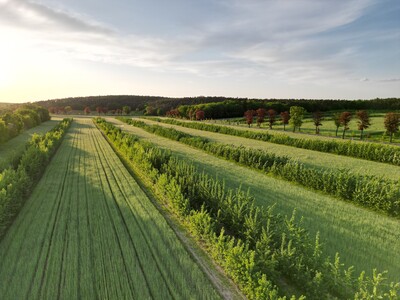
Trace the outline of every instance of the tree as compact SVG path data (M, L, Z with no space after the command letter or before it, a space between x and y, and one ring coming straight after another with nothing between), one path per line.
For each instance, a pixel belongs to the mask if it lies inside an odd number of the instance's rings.
M363 138L363 130L368 128L371 125L369 116L367 111L363 110L361 110L356 112L356 117L358 118L357 125L358 123L358 128L361 132L360 137L361 141Z
M334 113L332 118L336 127L336 137L338 136L338 132L340 125L341 127L340 118L340 113Z
M261 127L261 125L264 121L266 113L267 113L265 109L264 108L260 108L256 110L257 118L257 126L260 127Z
M196 116L196 120L204 120L205 116L205 114L203 110L197 110L195 114Z
M392 142L393 134L397 132L399 130L400 120L400 114L398 113L397 113L390 112L385 115L384 124L386 130L390 135L390 142Z
M8 129L6 124L0 117L0 143L2 143L8 140Z
M84 112L86 116L87 115L90 114L91 110L90 111L90 106L89 108L88 106L84 108Z
M98 106L97 108L96 106L96 110L98 114L99 116L102 111L102 107Z
M313 121L316 128L316 134L319 134L320 133L319 126L323 126L322 125L321 121L323 120L323 113L319 111L317 111L313 113Z
M348 125L351 120L352 116L350 112L342 112L339 119L341 126L345 127L343 129L342 139L344 139L345 135L345 132L349 129Z
M285 131L285 127L289 122L290 116L288 111L283 111L285 112L281 112L280 114L282 121L282 123L284 127L284 131Z
M253 118L256 112L253 110L247 110L244 114L244 116L246 120L246 123L248 124L249 128L253 122Z
M68 114L72 111L72 107L70 106L65 106L64 111Z
M303 107L297 106L293 106L291 107L290 108L290 123L293 127L293 132L295 132L296 126L300 132L300 128L303 122L304 114L306 111Z
M156 114L156 110L153 106L149 105L147 105L145 109L145 113L143 114L148 115L154 115Z
M125 115L129 115L129 114L131 111L131 107L129 106L124 106L123 105L122 110Z
M273 124L276 122L276 116L277 112L273 109L269 109L267 112L268 116L269 129L272 129Z

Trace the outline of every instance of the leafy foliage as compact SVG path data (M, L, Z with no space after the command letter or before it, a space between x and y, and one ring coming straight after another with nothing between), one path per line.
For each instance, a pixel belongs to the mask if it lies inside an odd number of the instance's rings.
M34 135L31 140L16 169L9 168L0 173L0 238L4 235L7 229L23 205L24 202L30 193L46 167L50 159L60 144L63 136L73 120L71 119L63 119L55 128L43 135Z
M257 169L289 181L295 182L307 187L330 194L351 202L396 216L400 216L400 183L371 176L366 176L354 174L347 170L323 170L309 167L296 161L291 160L284 156L278 156L272 153L266 151L236 146L213 142L205 138L195 136L172 129L156 125L148 125L141 121L135 121L131 119L121 118L125 122L134 126L139 127L147 131L203 150L214 155L233 161L245 166Z
M388 163L400 166L400 147L397 147L389 145L372 143L362 143L350 141L343 141L297 138L291 137L284 134L274 134L267 132L260 132L236 129L231 127L194 122L188 122L172 119L153 118L155 121L177 125L184 127L196 129L230 135L238 136L246 138L260 140L272 143L279 144L317 151L342 155L380 162Z

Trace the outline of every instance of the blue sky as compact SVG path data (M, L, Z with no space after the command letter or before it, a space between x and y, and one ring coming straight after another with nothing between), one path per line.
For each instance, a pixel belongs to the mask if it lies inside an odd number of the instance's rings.
M191 0L149 1L125 0L71 0L67 1L45 0L0 0L0 102L20 102L72 96L123 94L177 96L193 96L206 95L259 98L294 98L369 99L379 97L400 97L400 0L246 0Z

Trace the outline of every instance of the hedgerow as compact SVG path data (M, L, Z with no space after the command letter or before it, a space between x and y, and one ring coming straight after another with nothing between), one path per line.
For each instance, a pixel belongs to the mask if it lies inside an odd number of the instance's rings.
M294 211L292 217L285 217L274 213L273 207L261 208L255 205L252 195L241 190L227 190L223 183L199 171L192 165L151 144L121 130L101 119L96 119L96 124L105 134L113 145L152 186L158 197L164 200L167 206L180 217L182 221L197 239L201 240L212 257L223 267L225 271L240 287L243 292L251 299L286 299L283 295L284 286L292 285L309 299L329 299L338 298L342 299L369 297L383 297L387 299L395 299L400 285L394 283L386 284L381 280L385 273L381 274L374 270L372 278L366 278L364 272L357 277L354 276L353 268L344 268L337 253L334 259L324 257L323 248L319 241L319 234L313 240L297 219ZM303 295L298 299L304 299Z
M19 162L17 169L9 168L0 173L0 240L4 235L8 228L20 210L33 189L35 185L40 178L51 158L59 146L66 131L70 125L73 119L65 119L54 128L44 135L34 134Z
M265 132L261 132L236 129L231 127L195 122L189 122L172 119L166 119L147 117L148 119L164 123L190 128L207 131L253 139L305 149L328 153L330 153L364 159L372 161L387 163L400 166L400 147L382 144L367 142L341 141L316 139L296 138L283 134L272 134Z
M344 169L340 170L322 169L308 167L298 161L292 160L285 156L279 156L263 150L253 149L213 142L205 138L191 135L174 129L156 125L149 125L142 121L137 121L126 118L119 118L128 124L141 128L149 132L198 148L212 154L238 163L242 165L260 170L264 172L278 177L340 198L396 217L400 216L400 183L386 179L372 176L367 176L356 174Z

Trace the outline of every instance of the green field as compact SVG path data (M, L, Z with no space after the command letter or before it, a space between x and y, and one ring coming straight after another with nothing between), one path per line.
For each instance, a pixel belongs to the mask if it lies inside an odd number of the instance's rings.
M218 299L219 295L168 224L126 169L101 134L94 126L90 120L76 120L36 188L0 244L0 291L1 299L128 299Z
M320 135L315 135L315 126L311 116L305 117L302 124L300 133L292 134L292 128L290 125L286 125L286 130L285 134L295 137L306 135L307 138L318 137L332 137L336 138L336 127L332 119L332 112L327 112L320 128ZM384 113L372 112L370 119L371 126L368 129L364 130L364 136L363 140L375 142L389 142L389 135L385 134L384 121ZM345 138L354 140L356 141L360 139L360 132L357 126L357 120L353 112L353 117L349 124L349 130L346 131ZM225 125L235 125L235 128L244 128L249 129L248 125L245 122L244 118L237 118L233 119L228 119L214 120L209 122ZM269 132L283 133L283 126L277 117L277 123L273 125L273 130ZM397 132L393 137L393 144L400 144L400 132ZM261 129L270 129L266 117L266 121L262 124ZM340 127L338 131L338 138L342 139L343 127ZM256 118L250 129L260 129L256 125Z
M107 119L123 128L166 149L170 149L175 154L182 158L193 162L202 170L223 180L229 188L236 188L241 185L245 189L250 188L251 193L255 198L258 205L267 205L276 204L275 212L290 215L295 207L298 216L304 216L303 225L314 235L319 231L328 254L334 256L336 252L340 252L341 259L347 266L354 265L357 271L365 270L369 273L375 267L381 270L389 270L389 278L396 281L400 276L400 250L400 240L398 234L400 230L400 222L395 219L364 209L317 192L314 192L293 184L267 176L261 173L209 155L204 152L171 140L150 134L141 129L133 127L116 120Z
M393 179L400 178L400 167L382 163L359 159L333 154L298 148L240 137L205 131L174 125L143 119L140 120L152 125L156 124L162 126L175 129L195 136L199 136L207 138L213 141L238 146L243 146L256 149L262 149L280 156L287 156L298 161L303 163L308 166L323 169L349 169L354 173L371 175Z
M37 126L23 132L17 136L3 144L0 144L0 172L6 168L9 167L12 162L21 156L25 149L26 144L31 138L33 134L44 134L54 128L62 119L58 117L53 117L52 120L44 122Z

